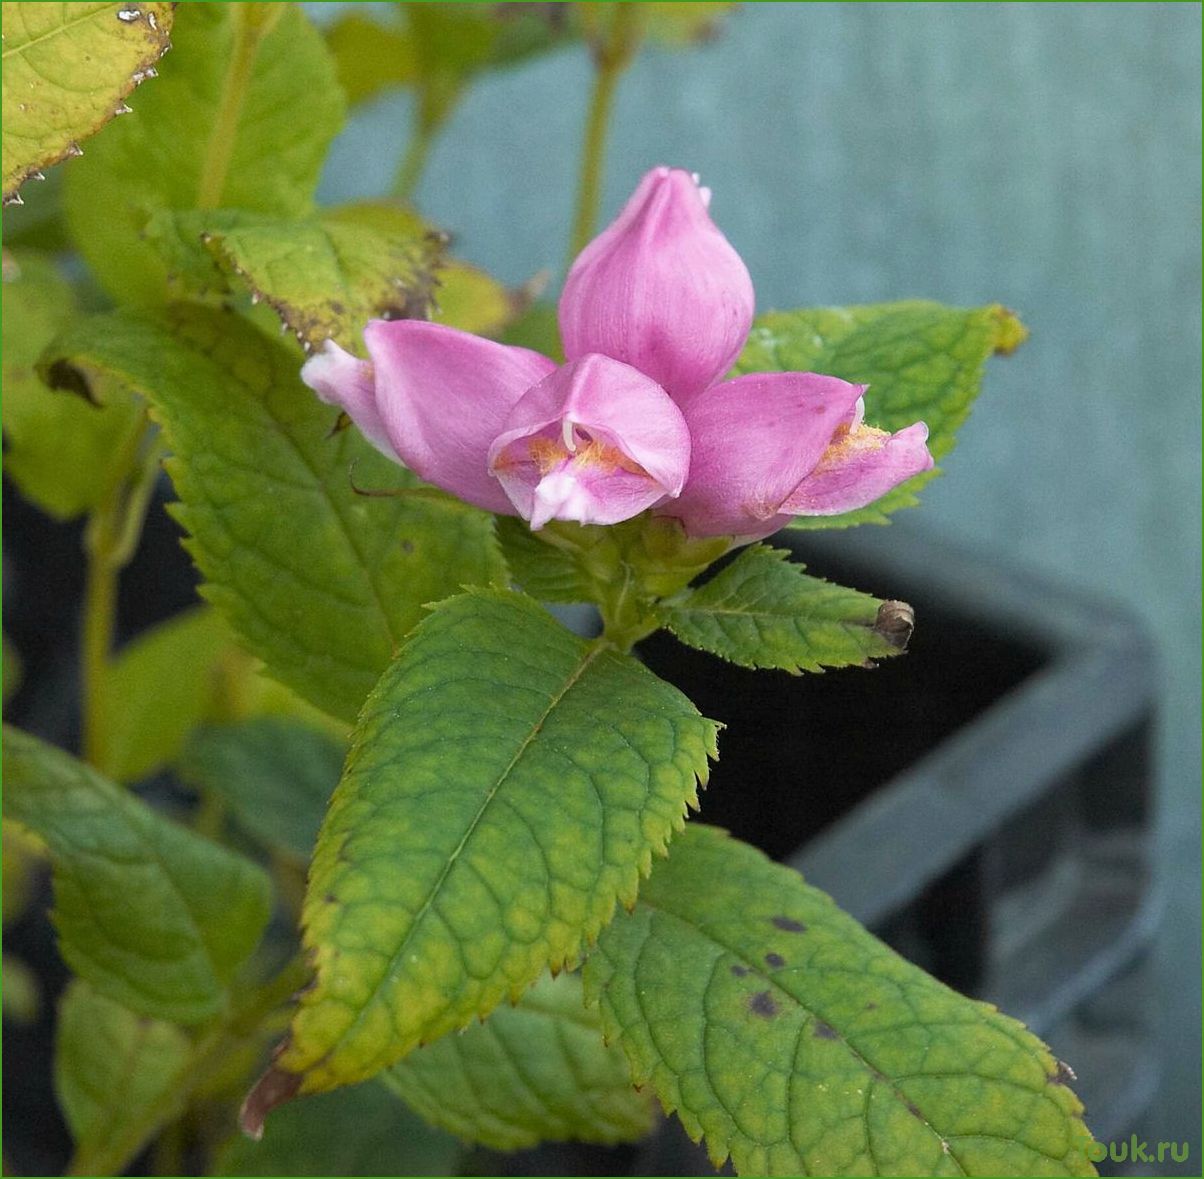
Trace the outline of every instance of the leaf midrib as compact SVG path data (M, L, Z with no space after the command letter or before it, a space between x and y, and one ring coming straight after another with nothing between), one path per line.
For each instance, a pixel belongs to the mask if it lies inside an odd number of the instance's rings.
M843 1046L874 1079L880 1079L886 1083L895 1099L903 1106L916 1106L897 1087L894 1079L873 1064L829 1021L770 976L764 973L758 961L720 939L712 932L690 918L654 902L641 895L637 905L661 914L686 926L700 937L730 954L768 985L787 998L803 1012L809 1020L820 1021L833 1031ZM925 1115L919 1120L939 1141L962 1175L968 1175L966 1168L953 1152L948 1140ZM869 1141L869 1131L867 1126L867 1144Z
M4 60L15 54L23 53L44 41L65 33L72 28L92 19L112 5L105 3L95 5L90 11L55 27L31 40L5 48L0 56L0 60Z
M383 989L391 982L409 944L435 900L463 851L479 826L497 794L551 716L604 648L602 640L596 640L588 649L572 672L527 733L511 760L487 792L471 822L434 882L369 996L351 1022L320 1059L325 1060L357 1030L366 1014L379 1000Z

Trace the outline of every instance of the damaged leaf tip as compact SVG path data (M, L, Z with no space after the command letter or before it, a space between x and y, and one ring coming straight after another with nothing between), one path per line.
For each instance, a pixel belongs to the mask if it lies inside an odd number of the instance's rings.
M262 1139L266 1117L273 1110L291 1100L296 1096L302 1080L301 1075L281 1069L273 1065L264 1072L249 1092L242 1105L239 1115L239 1125L243 1133L257 1142Z

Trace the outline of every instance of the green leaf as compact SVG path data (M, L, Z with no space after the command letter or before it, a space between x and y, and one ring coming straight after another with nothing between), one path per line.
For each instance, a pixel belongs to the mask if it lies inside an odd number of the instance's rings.
M1027 338L1027 331L1013 313L998 305L964 310L919 300L899 303L767 313L756 320L735 370L736 374L761 371L814 371L869 385L865 398L867 423L893 432L921 420L929 426L929 449L938 461L950 451L980 389L986 360L994 354L1010 354ZM791 527L807 529L837 528L862 523L886 523L889 512L918 503L914 493L937 473L928 471L906 482L867 508L831 517L798 517Z
M218 1154L211 1174L222 1176L445 1176L459 1174L460 1147L454 1139L428 1126L380 1085L372 1083L305 1098L279 1111L266 1127L262 1140L256 1142L240 1134L228 1142Z
M540 352L560 362L564 359L560 339L556 305L535 301L506 327L499 337L503 343L529 348Z
M309 724L291 718L262 716L236 724L204 726L192 736L177 767L185 781L225 798L242 826L266 846L283 848L306 860L312 852L325 808L342 769L346 746Z
M78 315L72 289L49 259L33 251L14 251L5 255L3 270L3 392L4 470L28 499L57 519L72 519L100 503L117 476L122 457L141 429L141 411L131 397L105 391L102 405L69 391L53 391L45 386L33 368L40 353L60 329Z
M679 827L714 754L716 724L701 717L685 697L630 658L570 634L527 597L504 591L476 591L444 602L418 627L365 704L342 779L332 800L312 864L303 922L318 977L300 1001L287 1044L249 1105L251 1126L284 1087L315 1091L368 1078L417 1047L516 997L550 965L555 970L574 960L612 916L616 902L632 903L641 875Z
M174 281L203 294L230 289L224 275L232 275L249 290L254 301L264 300L307 349L330 339L357 350L364 325L371 319L421 316L431 299L434 280L431 272L440 246L422 228L369 226L331 213L300 220L261 217L227 210L177 212L168 210L154 215L148 223L148 236L159 245L170 265Z
M220 682L219 669L232 637L214 610L200 607L185 612L141 634L118 653L107 672L102 742L103 759L97 767L102 773L122 782L138 781L171 762L180 751L189 732L214 710Z
M143 1017L92 989L87 983L77 978L69 985L60 1002L55 1048L54 1081L59 1103L80 1153L88 1156L98 1146L143 1124L149 1112L168 1097L178 1076L191 1055L191 1042L182 1030L169 1022Z
M419 76L418 50L407 29L400 27L392 27L357 12L344 14L327 32L327 42L336 63L339 82L350 104L358 104L390 89L414 84Z
M584 1008L581 981L574 973L557 977L545 976L513 1006L499 1006L483 1024L471 1025L460 1034L444 1036L381 1074L382 1081L428 1121L466 1140L504 1151L533 1146L544 1140L576 1140L610 1144L639 1140L652 1130L653 1110L648 1096L632 1088L623 1054L604 1045L598 1011Z
M684 0L672 0L665 2L652 1L640 4L639 9L645 23L645 33L652 40L670 47L686 47L710 40L719 33L724 19L730 12L738 7L738 3Z
M271 892L267 877L252 863L157 815L138 799L63 752L7 725L4 730L4 812L46 841L54 867L55 921L64 961L100 993L142 1015L185 1023L202 1022L222 1009L227 983L255 946L268 917Z
M392 10L403 18L401 24L380 24L349 13L332 26L327 38L338 63L339 78L352 102L360 102L394 86L416 87L419 93L418 124L429 131L441 125L466 86L481 71L514 65L534 55L552 49L566 40L566 23L538 7L513 6L504 10L492 5L440 2L399 4Z
M0 892L2 899L2 917L4 925L21 918L38 889L37 873L41 866L46 847L38 837L18 823L5 821L2 830L2 886Z
M716 1165L729 1155L740 1173L761 1175L1093 1175L1081 1104L1065 1084L1066 1071L1022 1025L981 1002L965 999L899 957L794 873L718 830L692 824L645 884L632 916L611 923L585 967L587 996L601 1001L604 1028L624 1047L637 1083L651 1082L666 1109L677 1112L692 1137L704 1136Z
M547 542L531 531L529 524L519 517L498 516L495 520L495 533L515 584L540 602L579 603L592 601L594 593L584 576L579 563L568 551Z
M6 204L30 175L79 152L77 145L119 114L129 113L123 102L141 81L153 75L153 67L168 48L174 4L130 3L3 4L3 193Z
M23 678L23 663L19 652L5 633L2 637L2 684L3 702L5 706L19 688Z
M329 142L342 124L343 102L325 44L297 5L241 4L184 4L177 9L172 52L162 63L160 80L140 98L136 115L115 123L67 172L66 211L75 241L101 284L115 300L151 306L165 299L167 272L155 248L141 237L148 215L159 209L227 208L278 217L301 218L313 209L313 194Z
M23 1026L29 1026L37 1021L41 1008L42 999L40 982L37 974L23 959L12 953L4 950L0 967L3 977L3 987L0 993L4 1020Z
M175 511L191 536L186 544L208 582L203 591L274 676L332 715L353 721L364 699L427 604L457 592L462 585L488 583L503 575L488 515L450 500L419 497L367 498L355 494L351 480L370 488L414 488L418 481L372 449L353 428L330 435L337 415L299 381L297 353L232 314L181 307L164 325L125 312L75 323L45 359L52 369L88 380L108 374L129 384L151 400L174 456L167 464L182 502Z
M494 337L499 336L516 316L516 300L504 286L486 272L463 262L451 260L438 271L431 319L467 332Z
M804 574L804 567L790 562L788 552L757 544L744 550L733 562L700 587L689 589L664 603L664 623L682 642L746 667L782 669L793 674L851 665L872 666L872 660L900 654L911 634L913 615L904 603L879 601L872 596Z

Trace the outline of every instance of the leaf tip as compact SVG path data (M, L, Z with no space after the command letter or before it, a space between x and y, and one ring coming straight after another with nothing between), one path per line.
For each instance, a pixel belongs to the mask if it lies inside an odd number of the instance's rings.
M992 309L997 323L994 345L994 350L997 355L1010 355L1028 339L1030 332L1013 311L1001 305L997 305Z
M242 1132L255 1141L262 1140L266 1116L274 1109L296 1097L302 1079L301 1075L281 1069L273 1065L266 1070L252 1088L245 1099L239 1113L239 1124Z
M915 610L907 603L894 600L886 600L880 604L872 629L885 641L899 651L905 650L915 627Z

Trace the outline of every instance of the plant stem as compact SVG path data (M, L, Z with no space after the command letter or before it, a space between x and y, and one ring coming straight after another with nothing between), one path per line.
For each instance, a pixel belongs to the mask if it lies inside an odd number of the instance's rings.
M84 761L95 767L103 767L105 760L105 737L107 730L105 712L107 667L115 626L118 577L119 569L105 554L89 552L87 560L81 654L81 682L82 750Z
M197 209L213 209L221 206L238 133L238 125L249 88L255 60L261 41L279 19L283 6L263 3L232 4L233 46L223 83L220 101L206 148L200 173L196 202Z
M630 63L638 46L637 24L639 4L630 3L614 4L611 26L594 48L595 76L587 117L576 209L570 245L569 264L594 235L601 201L601 187L608 126L619 79Z
M98 1143L80 1142L66 1174L76 1176L97 1176L118 1173L129 1162L177 1111L183 1108L191 1094L224 1066L231 1051L257 1031L263 1020L308 981L310 969L302 955L298 954L287 962L277 975L252 991L221 1020L198 1040L192 1052L156 1101L145 1110L141 1118L112 1140Z
M435 137L435 128L427 125L424 119L416 119L410 139L396 175L392 189L392 195L409 203L423 173L430 149Z
M148 443L149 431L145 416L130 433L116 462L114 482L101 503L91 513L84 539L86 562L80 660L82 753L85 761L96 768L105 768L107 721L106 715L108 662L115 631L119 574L136 549L158 468L160 447Z

